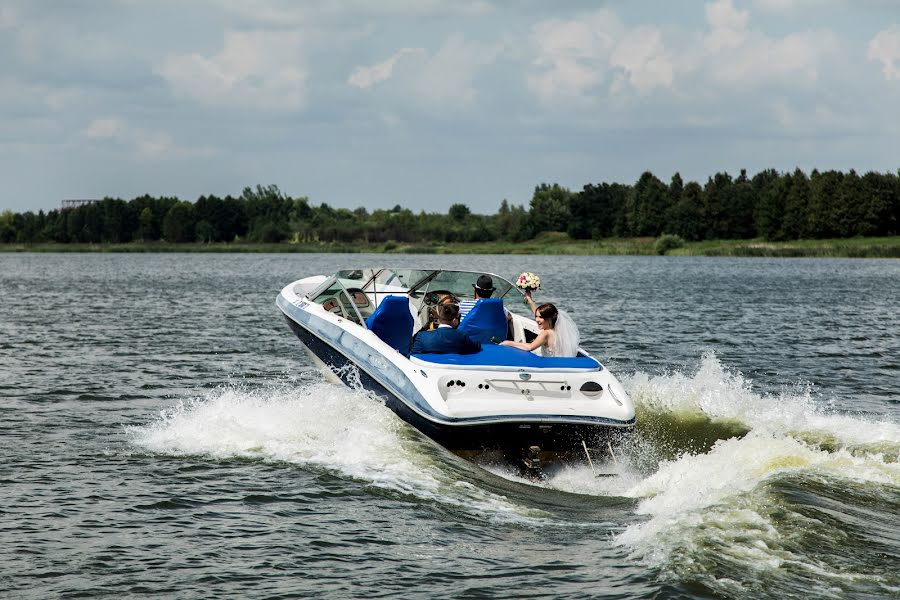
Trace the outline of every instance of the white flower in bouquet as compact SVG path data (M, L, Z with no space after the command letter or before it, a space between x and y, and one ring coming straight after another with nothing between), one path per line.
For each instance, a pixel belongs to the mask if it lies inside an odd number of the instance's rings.
M540 289L541 282L539 277L535 274L531 272L523 272L518 278L516 282L517 287L525 291L532 291Z

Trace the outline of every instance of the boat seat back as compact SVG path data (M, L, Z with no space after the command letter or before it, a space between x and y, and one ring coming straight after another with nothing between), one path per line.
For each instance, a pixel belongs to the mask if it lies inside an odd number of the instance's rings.
M507 317L501 298L489 298L478 301L461 322L457 329L467 332L471 338L482 344L490 344L493 338L500 340L505 340L507 336Z
M408 296L391 296L383 297L372 315L366 319L366 326L382 340L402 354L407 355L411 344L413 329L413 319L410 309Z

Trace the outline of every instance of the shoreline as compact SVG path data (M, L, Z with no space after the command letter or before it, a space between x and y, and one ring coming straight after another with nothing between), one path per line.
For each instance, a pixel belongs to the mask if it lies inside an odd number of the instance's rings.
M786 242L771 242L760 239L744 240L710 240L699 242L685 242L683 246L659 252L655 238L612 238L601 240L573 240L564 234L545 234L535 239L519 243L496 242L432 244L390 242L382 243L279 243L269 244L242 242L220 243L194 243L134 242L118 244L71 244L49 243L27 244L0 244L0 253L289 253L456 254L563 255L590 255L603 256L648 255L689 256L851 258L900 258L900 236L873 238L852 238L821 240L797 240Z

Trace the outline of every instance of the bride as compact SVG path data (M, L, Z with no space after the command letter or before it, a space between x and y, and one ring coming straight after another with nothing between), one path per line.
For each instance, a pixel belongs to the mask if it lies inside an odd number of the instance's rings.
M580 340L577 327L567 313L558 310L553 304L547 303L539 306L534 302L530 291L525 291L525 297L534 313L536 322L540 330L538 335L531 343L525 342L504 341L500 344L510 346L530 351L540 348L542 356L573 357L577 355Z

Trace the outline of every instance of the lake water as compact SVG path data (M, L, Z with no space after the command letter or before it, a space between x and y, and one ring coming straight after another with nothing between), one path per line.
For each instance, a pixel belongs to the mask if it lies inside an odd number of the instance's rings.
M317 597L868 598L900 596L900 261L652 257L0 254L0 595L7 597ZM366 265L443 267L490 271L510 278L527 269L541 275L545 287L537 297L569 309L581 329L584 345L618 375L637 404L638 427L632 444L623 449L616 478L596 479L585 464L556 469L544 483L525 482L501 466L468 464L422 438L367 393L328 384L317 374L273 303L281 287L303 276Z

